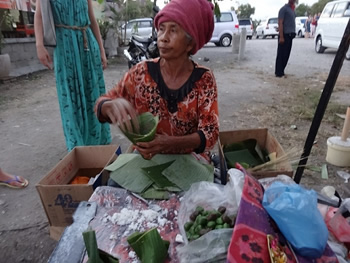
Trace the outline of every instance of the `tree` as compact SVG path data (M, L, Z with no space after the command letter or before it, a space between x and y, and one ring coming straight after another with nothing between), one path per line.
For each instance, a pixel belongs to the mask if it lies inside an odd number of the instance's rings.
M311 14L311 7L307 5L303 4L299 4L301 5L298 5L295 11L296 12L296 16L309 16L307 15Z
M255 12L255 7L251 7L251 5L249 4L242 4L241 6L240 4L237 10L237 17L240 18L250 18Z
M311 10L312 14L317 14L321 12L322 12L323 9L327 3L333 1L331 0L320 0L316 3L315 3L311 6Z

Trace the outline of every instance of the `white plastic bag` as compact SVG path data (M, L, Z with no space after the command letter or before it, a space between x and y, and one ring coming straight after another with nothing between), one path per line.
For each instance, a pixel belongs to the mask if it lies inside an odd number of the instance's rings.
M225 186L214 183L206 182L201 182L193 184L190 189L186 192L181 201L178 219L178 223L180 232L183 237L185 244L177 247L178 257L181 263L188 262L192 263L201 262L209 262L214 259L218 260L222 258L225 262L228 246L230 242L233 229L221 229L213 230L202 236L199 239L189 242L185 234L184 224L190 220L189 217L195 210L197 206L201 206L207 210L217 209L220 206L226 206L226 214L231 215L236 215L238 210L240 200L244 182L244 174L240 171L236 169L230 169L229 174L230 180Z

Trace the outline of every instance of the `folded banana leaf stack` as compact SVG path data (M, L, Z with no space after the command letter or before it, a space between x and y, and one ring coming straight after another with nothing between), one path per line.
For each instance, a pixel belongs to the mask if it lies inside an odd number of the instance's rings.
M140 194L142 197L152 199L167 199L170 192L179 192L188 190L193 183L203 181L207 181L212 182L214 178L214 169L212 165L201 163L190 154L160 154L156 155L150 160L146 160L139 154L132 153L130 154L123 154L119 155L115 162L105 168L106 170L110 171L110 177L118 184L129 191Z
M229 144L230 145L224 145L223 150L227 164L228 164L228 168L234 168L237 162L241 164L245 169L251 168L269 161L268 153L258 145L257 140L253 139L248 139L241 142Z

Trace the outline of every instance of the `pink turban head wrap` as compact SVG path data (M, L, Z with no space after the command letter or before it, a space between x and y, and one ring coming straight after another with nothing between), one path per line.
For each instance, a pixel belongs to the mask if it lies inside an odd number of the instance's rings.
M207 0L172 0L155 16L155 26L158 31L160 23L172 21L176 23L182 27L195 41L195 47L191 50L191 54L194 54L201 48L211 39L214 27L214 20L213 5Z

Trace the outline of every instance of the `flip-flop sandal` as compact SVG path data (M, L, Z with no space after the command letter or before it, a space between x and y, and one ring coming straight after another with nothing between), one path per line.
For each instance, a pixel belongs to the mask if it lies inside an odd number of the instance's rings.
M7 181L0 181L0 185L6 186L12 188L20 189L24 188L29 184L27 180L23 178L24 181L23 182L19 176L15 176L15 178L13 179L11 179ZM17 182L21 184L19 185L14 185L10 184L13 182Z

